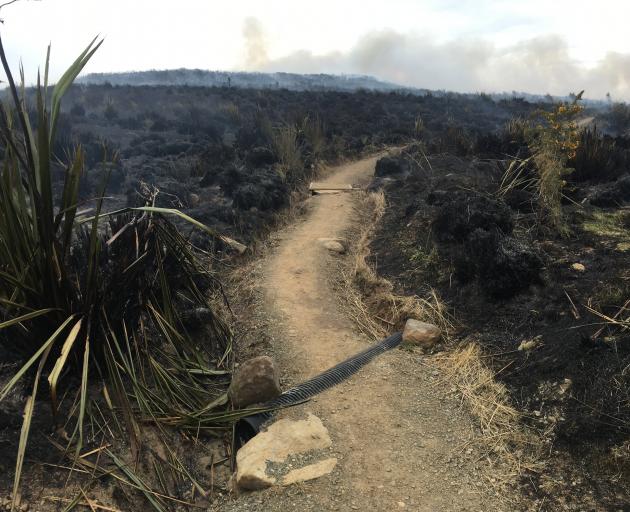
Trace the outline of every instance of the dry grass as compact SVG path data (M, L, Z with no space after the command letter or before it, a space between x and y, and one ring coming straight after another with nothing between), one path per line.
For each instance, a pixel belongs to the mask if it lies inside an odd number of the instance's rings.
M362 332L375 339L381 338L389 333L402 330L407 319L413 318L433 323L441 328L446 338L453 329L453 323L446 306L434 289L425 297L399 295L395 293L392 283L378 275L368 261L370 252L369 245L371 236L385 209L385 200L383 192L366 194L355 210L358 221L354 224L359 227L352 235L358 242L351 248L352 264L342 272L344 287L344 303Z
M295 173L303 167L300 147L298 141L298 130L294 124L287 124L273 129L271 135L271 139L273 150L280 162L279 170L285 178L289 173Z
M538 172L536 180L539 206L540 210L539 214L544 218L550 222L552 226L559 228L561 231L566 232L566 228L562 216L562 206L563 190L566 183L566 178L570 171L566 166L566 158L560 155L552 148L542 146L536 151L533 156Z
M306 116L302 123L302 130L311 147L312 153L315 158L319 158L322 154L326 145L326 136L324 126L320 118L318 117L312 117Z
M508 390L495 379L495 374L484 362L481 348L475 343L470 343L462 347L453 348L434 356L428 362L444 375L443 382L456 387L463 405L477 422L481 433L479 445L485 456L498 463L493 474L499 486L512 483L525 471L541 471L543 467L541 461L543 448L546 444L542 435L523 426L521 413L511 405ZM343 270L344 304L362 332L376 339L396 330L401 330L407 318L417 318L439 325L448 341L449 334L454 332L454 319L450 315L445 304L433 289L426 297L396 295L390 281L378 276L368 261L370 239L384 212L386 205L383 193L372 193L366 195L356 208L358 230L350 235L358 241L350 253L353 257L351 266Z
M224 103L219 106L219 111L230 117L232 121L237 123L241 121L241 115L239 107L233 101L229 101Z
M630 440L629 440L621 444L612 448L611 451L613 458L620 466L630 466Z
M543 468L541 461L542 449L545 444L541 433L523 426L522 414L511 405L508 389L495 379L496 375L484 362L481 348L477 343L473 342L434 356L430 361L444 374L444 381L456 387L464 406L476 420L482 435L481 439L488 456L506 465L507 472L497 474L504 483L509 483L526 471L540 472Z

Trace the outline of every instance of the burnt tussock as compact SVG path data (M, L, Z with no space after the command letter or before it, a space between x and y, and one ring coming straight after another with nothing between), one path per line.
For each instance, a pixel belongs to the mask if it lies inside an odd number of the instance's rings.
M544 473L524 473L523 491L533 499L576 506L584 503L584 495L605 507L621 507L628 490L627 440L630 429L630 404L627 393L630 358L627 327L602 320L601 313L608 318L627 318L630 281L627 266L630 235L627 197L623 195L626 168L622 165L611 172L569 175L563 211L564 232L541 224L536 190L524 183L502 194L502 175L508 164L497 150L490 166L486 136L484 160L473 154L458 158L428 153L412 146L403 155L408 172L391 176L383 186L388 207L372 243L373 261L380 273L394 282L399 292L421 296L435 290L454 313L458 326L451 341L457 345L480 344L485 354L484 359L497 373L497 379L508 388L510 403L523 413L523 425L545 433L550 453Z

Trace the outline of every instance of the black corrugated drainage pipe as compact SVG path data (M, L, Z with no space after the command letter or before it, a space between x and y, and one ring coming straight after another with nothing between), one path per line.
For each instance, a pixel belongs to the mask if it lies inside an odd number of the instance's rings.
M402 333L396 333L379 342L312 378L288 390L272 400L259 407L264 409L275 410L300 404L314 396L342 382L354 374L377 356L400 345L402 341ZM240 419L236 426L236 439L239 446L245 443L259 432L262 424L272 417L273 412L262 412Z

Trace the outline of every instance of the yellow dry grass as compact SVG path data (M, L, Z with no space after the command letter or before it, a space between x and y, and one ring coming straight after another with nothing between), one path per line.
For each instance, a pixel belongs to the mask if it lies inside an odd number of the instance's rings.
M370 253L369 244L372 235L385 210L385 198L382 192L366 193L355 210L357 231L351 236L358 241L351 249L351 265L342 270L344 289L344 301L350 314L363 332L375 339L380 338L388 333L402 330L407 319L413 318L433 323L441 328L446 337L454 327L446 306L434 290L424 297L399 295L395 291L391 282L379 276L368 260Z
M271 133L271 141L274 152L280 162L279 170L285 178L290 173L303 172L303 166L300 146L298 140L299 133L297 127L292 124L287 124L274 128Z
M521 414L511 403L508 391L504 385L496 380L496 374L484 363L482 350L477 343L472 342L444 352L432 357L430 363L440 370L443 375L443 380L456 388L461 398L462 404L476 420L481 433L480 440L489 455L505 465L507 471L497 474L504 483L512 482L525 471L540 472L543 467L541 458L544 441L541 434L537 431L524 427Z
M428 364L439 370L443 377L443 382L455 387L461 399L462 404L476 421L480 430L479 443L486 456L498 463L495 474L497 485L513 483L525 471L541 471L543 467L541 462L544 439L539 432L524 427L521 413L511 404L508 390L495 377L495 373L485 364L482 351L477 343L472 342L459 347L450 348L426 360ZM415 318L437 324L443 331L448 342L449 333L454 332L454 319L449 313L446 305L434 289L425 297L397 295L388 280L378 276L374 268L368 263L370 239L385 210L386 204L383 192L366 194L357 206L356 232L349 234L358 241L352 249L351 265L342 270L344 304L360 329L375 339L402 328L407 318Z

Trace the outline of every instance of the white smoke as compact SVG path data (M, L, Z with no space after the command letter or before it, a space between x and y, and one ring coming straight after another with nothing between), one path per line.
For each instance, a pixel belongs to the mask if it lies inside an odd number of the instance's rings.
M246 55L245 62L246 66L251 69L257 69L266 66L269 62L267 51L267 43L263 27L259 20L253 17L245 18L243 29L243 35L245 42Z
M630 100L630 54L609 53L595 67L587 68L571 56L566 41L560 37L551 35L522 41L507 47L499 47L485 40L468 38L439 43L417 34L405 34L390 30L367 33L348 51L316 55L307 50L299 50L283 57L272 59L268 57L263 28L256 19L250 18L246 22L244 31L247 51L246 65L248 70L306 73L332 73L365 74L406 86L462 92L504 92L519 91L542 94L562 95L586 89L585 97L602 99L609 92L614 99Z

